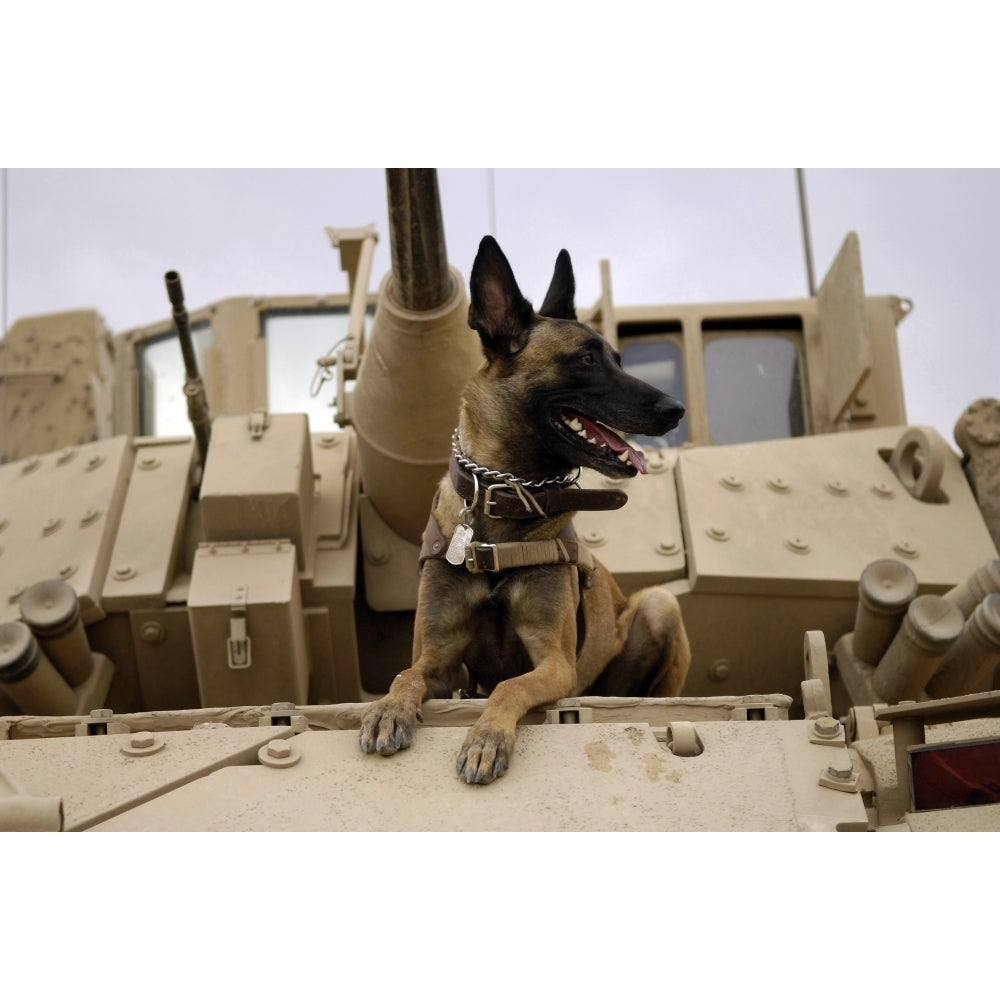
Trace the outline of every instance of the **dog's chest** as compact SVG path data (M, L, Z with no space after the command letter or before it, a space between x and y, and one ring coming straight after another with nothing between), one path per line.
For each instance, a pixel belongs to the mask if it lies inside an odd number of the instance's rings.
M467 648L463 658L470 673L484 692L488 693L502 680L523 674L532 669L532 664L523 643L517 633L518 603L523 597L513 578L517 574L501 574L490 580L491 588L475 606L473 611L474 637Z

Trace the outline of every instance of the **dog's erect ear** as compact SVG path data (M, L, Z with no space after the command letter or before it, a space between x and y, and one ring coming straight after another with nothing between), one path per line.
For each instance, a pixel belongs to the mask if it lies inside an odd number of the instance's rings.
M570 256L564 248L558 254L550 286L538 314L551 318L571 320L577 320L574 303L575 289L575 281Z
M521 294L508 261L494 238L486 235L482 240L473 266L470 281L469 325L479 333L483 348L488 357L505 353L516 353L526 345L534 319L533 306Z

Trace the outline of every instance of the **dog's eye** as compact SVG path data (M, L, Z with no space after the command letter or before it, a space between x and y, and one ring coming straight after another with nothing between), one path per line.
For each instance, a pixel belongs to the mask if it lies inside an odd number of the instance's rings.
M592 365L596 362L592 353L588 353L581 356L581 360L584 364L588 365Z

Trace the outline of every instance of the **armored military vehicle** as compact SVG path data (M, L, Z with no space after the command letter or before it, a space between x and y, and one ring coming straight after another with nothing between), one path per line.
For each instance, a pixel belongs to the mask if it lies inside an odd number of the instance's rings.
M433 492L448 466L460 392L482 356L467 322L466 270L448 263L434 171L387 171L392 271L371 291L374 228L327 230L350 282L348 295L233 298L187 310L180 274L167 272L162 322L113 334L94 310L19 318L7 329L0 354L6 450L0 476L0 828L11 830L1000 830L1000 558L1000 401L975 399L956 420L957 452L933 428L907 425L896 335L910 301L865 294L858 237L851 232L814 296L793 300L626 306L613 300L609 264L601 264L601 298L579 314L620 352L624 368L685 402L686 419L665 437L641 440L649 473L626 482L627 508L578 514L577 535L614 573L625 593L664 582L681 602L694 659L680 698L578 697L541 707L525 718L509 774L488 788L466 786L452 766L465 730L484 710L481 696L427 701L419 740L391 759L363 755L356 734L366 707L409 662L421 538ZM277 376L276 355L302 357L305 373L291 391ZM300 412L308 378L330 421ZM580 484L601 486L601 476L585 469Z

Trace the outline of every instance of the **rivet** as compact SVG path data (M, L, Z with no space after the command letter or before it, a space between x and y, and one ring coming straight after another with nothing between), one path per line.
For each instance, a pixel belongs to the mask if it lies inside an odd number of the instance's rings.
M784 544L789 550L798 554L807 554L810 550L810 546L808 542L800 536L796 535L788 538L784 540Z
M85 527L97 521L101 515L101 510L94 508L88 508L80 519L80 527Z
M667 468L667 464L661 452L656 450L655 452L647 453L646 457L648 473L653 474L661 473Z
M21 474L27 474L32 472L40 466L42 460L37 456L30 456L24 463L21 470Z
M130 738L130 745L134 748L146 748L152 746L154 742L154 738L151 732L145 731L132 734Z
M75 457L77 453L77 449L69 446L60 453L57 459L56 464L60 466L65 465Z
M912 543L905 539L899 541L894 544L893 548L896 553L907 558L916 558L918 555L918 551Z
M791 491L791 486L783 477L779 476L768 477L766 482L769 488L780 493L787 493Z
M92 471L98 468L104 461L104 456L99 454L91 456L88 460L85 467L87 471Z
M731 473L720 477L719 483L726 489L733 491L741 491L744 487L743 481L736 475Z
M42 528L42 534L46 536L51 535L61 527L63 523L62 519L58 517L50 517L45 523Z
M711 525L707 530L707 535L711 538L718 541L724 541L728 539L729 535L725 528L718 525Z
M731 668L730 662L726 659L718 659L710 667L708 671L708 676L710 680L717 682L725 681L729 676Z
M139 461L138 466L141 471L151 471L161 466L161 460L153 456L146 456Z
M67 564L59 568L58 573L59 577L64 580L69 578L76 572L77 568L74 564Z
M391 559L391 553L387 546L381 543L374 542L365 548L365 555L366 561L375 566L380 566L385 564Z
M325 435L319 439L319 445L321 448L328 449L337 446L340 442L340 437L335 435Z
M122 581L134 578L138 574L134 567L127 565L122 565L114 568L112 575L114 579Z
M842 481L835 479L827 481L826 485L826 489L832 494L839 497L843 497L849 495L849 489Z
M280 739L270 741L267 745L267 750L270 756L278 758L286 758L290 756L291 752L291 745L288 740Z
M892 499L895 494L893 489L886 481L880 481L872 486L872 492L877 496L884 499Z
M606 540L606 536L600 531L596 529L590 529L583 534L583 538L586 543L591 546L601 546Z
M151 645L155 645L163 642L166 637L166 631L163 625L157 622L151 621L143 624L140 630L140 636L144 642Z
M659 554L668 556L676 554L679 550L679 546L677 542L671 539L670 539L659 542L656 546L655 550Z

